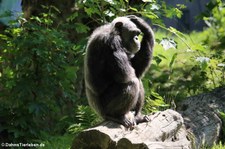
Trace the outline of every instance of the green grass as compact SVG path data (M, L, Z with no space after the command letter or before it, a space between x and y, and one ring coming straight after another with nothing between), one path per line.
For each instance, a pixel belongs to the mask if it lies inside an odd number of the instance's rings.
M213 149L225 149L225 146L220 142L219 144L215 144L212 148Z

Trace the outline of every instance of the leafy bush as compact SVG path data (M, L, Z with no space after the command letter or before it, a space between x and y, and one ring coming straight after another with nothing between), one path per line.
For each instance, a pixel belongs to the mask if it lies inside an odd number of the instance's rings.
M182 35L182 40L177 36L170 36L168 32L156 31L156 36L159 40L156 45L154 55L154 60L149 73L146 77L151 78L151 87L168 101L175 100L175 101L180 100L186 97L208 91L214 88L224 85L224 75L223 58L219 57L215 57L216 51L212 51L203 43L205 38L204 34L194 32L189 35ZM169 49L166 49L163 45L167 39L164 38L165 34L169 37L168 42L167 40L168 47L171 41L172 42ZM162 44L162 38L165 41ZM185 43L182 41L184 39ZM195 38L198 37L198 39Z
M66 39L66 34L53 26L54 21L53 20L54 15L50 13L48 14L44 13L41 17L33 17L27 22L22 22L22 26L18 28L10 27L2 34L0 34L1 51L0 56L0 88L1 92L0 97L1 106L0 110L1 124L1 137L7 140L19 142L27 141L31 139L39 138L42 133L59 133L67 128L70 123L66 123L65 115L71 115L72 111L68 107L75 102L76 97L75 86L76 73L79 69L78 63L69 57L74 56L78 56L77 48ZM64 118L64 124L56 123L62 118Z
M219 0L211 0L207 5L207 11L201 15L202 17L205 21L209 28L205 31L206 35L205 43L210 45L209 46L213 49L224 49L225 47L224 38L225 40L225 28L224 30L225 24L224 25L225 19L225 5L223 1Z

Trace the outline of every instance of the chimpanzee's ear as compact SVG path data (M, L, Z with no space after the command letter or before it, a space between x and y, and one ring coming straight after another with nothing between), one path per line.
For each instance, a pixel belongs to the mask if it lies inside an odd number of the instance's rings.
M123 23L121 22L116 22L115 27L119 29L123 26Z

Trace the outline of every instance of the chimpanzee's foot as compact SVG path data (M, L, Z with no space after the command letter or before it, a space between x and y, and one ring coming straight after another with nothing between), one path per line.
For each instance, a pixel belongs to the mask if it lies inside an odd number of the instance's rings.
M150 120L150 118L146 115L137 115L136 117L135 115L135 120L137 124L145 122L149 122Z
M126 114L126 115L118 117L106 116L105 119L108 120L118 123L119 123L126 127L127 128L133 128L136 124L136 120L133 114L133 113L130 112Z

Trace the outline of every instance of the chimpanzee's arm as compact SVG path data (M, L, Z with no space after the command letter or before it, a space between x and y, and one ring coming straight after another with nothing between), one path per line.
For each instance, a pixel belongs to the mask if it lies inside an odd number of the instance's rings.
M131 60L132 65L135 70L136 76L139 78L143 75L145 71L148 67L150 64L152 58L154 43L154 35L152 30L150 26L142 19L136 16L132 15L130 16L126 16L133 22L134 22L144 35L141 43L141 48L135 55Z

